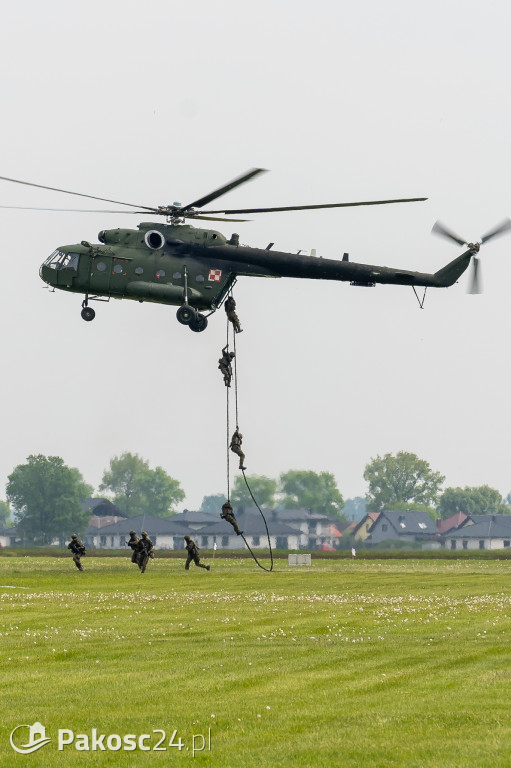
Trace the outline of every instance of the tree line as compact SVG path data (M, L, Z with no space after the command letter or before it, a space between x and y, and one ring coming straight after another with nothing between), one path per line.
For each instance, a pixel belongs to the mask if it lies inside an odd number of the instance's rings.
M90 510L83 510L83 501L93 495L93 488L85 482L79 470L66 465L61 457L37 455L31 455L9 475L6 490L7 502L0 500L0 528L15 523L21 536L45 544L68 535L72 529L83 532L90 520ZM458 512L469 514L511 514L511 493L505 500L497 490L487 486L441 489L446 477L431 468L428 462L411 453L401 451L394 455L389 453L371 459L365 468L364 477L368 485L365 502L368 511L421 509L426 511L434 518L446 518ZM257 475L248 476L248 489L243 476L237 474L232 488L231 501L235 508L253 506L252 494L261 507L283 509L304 508L336 518L344 519L345 502L332 473L301 470L290 470L275 478ZM98 490L130 518L144 514L167 517L176 513L176 505L184 500L185 494L178 481L170 476L162 467L150 468L148 462L136 454L125 452L111 459ZM221 493L205 496L200 507L203 512L218 513L227 496ZM353 508L360 499L348 500Z

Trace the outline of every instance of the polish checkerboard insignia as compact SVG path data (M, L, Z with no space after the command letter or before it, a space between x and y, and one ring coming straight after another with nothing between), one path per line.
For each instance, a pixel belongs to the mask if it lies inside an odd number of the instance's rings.
M221 279L222 271L218 269L210 269L209 272L208 280L214 282L219 282Z

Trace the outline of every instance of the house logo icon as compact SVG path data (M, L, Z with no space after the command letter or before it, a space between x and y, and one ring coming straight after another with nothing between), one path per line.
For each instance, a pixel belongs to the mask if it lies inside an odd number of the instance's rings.
M10 742L13 749L20 754L28 754L37 750L52 740L46 737L45 727L40 722L35 722L32 726L28 725L19 725L14 728L10 735ZM28 742L17 746L14 742L13 738L15 733L21 729L28 729ZM17 737L17 741L24 740L25 737L24 732L20 732Z

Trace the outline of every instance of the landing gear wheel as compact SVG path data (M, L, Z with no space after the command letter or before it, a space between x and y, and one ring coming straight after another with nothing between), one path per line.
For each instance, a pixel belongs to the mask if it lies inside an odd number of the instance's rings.
M194 332L201 332L205 330L208 324L207 317L198 313L195 318L193 318L189 324L189 328Z
M95 311L92 307L84 306L81 311L81 317L86 321L92 321L95 317Z
M196 315L195 310L189 304L185 304L177 309L176 315L178 322L184 325L189 325Z

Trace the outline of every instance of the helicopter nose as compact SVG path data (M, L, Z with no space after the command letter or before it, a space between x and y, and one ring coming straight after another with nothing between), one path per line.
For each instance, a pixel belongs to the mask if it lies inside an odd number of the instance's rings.
M55 279L56 275L55 270L50 268L44 263L40 265L39 273L40 277L43 281L49 285L55 285Z

